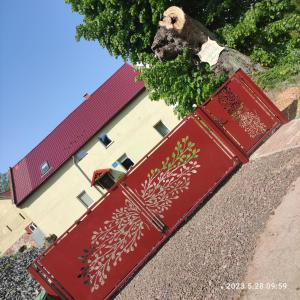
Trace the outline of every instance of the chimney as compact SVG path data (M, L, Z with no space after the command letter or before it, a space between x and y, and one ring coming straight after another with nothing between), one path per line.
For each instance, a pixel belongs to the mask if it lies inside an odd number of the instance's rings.
M84 99L85 100L86 100L91 96L87 93L86 93L83 95Z

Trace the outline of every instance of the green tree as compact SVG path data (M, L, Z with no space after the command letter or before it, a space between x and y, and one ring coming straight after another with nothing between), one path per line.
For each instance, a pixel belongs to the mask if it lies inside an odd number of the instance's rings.
M9 178L8 173L0 173L0 193L9 191L10 187L9 189Z
M300 38L299 33L300 23L299 10L294 7L297 0L244 0L240 1L228 0L214 0L210 1L196 0L185 1L181 0L174 1L164 0L137 0L133 1L117 0L64 0L72 5L72 9L83 16L83 23L77 26L77 39L98 40L101 46L107 48L110 54L116 57L120 56L125 60L129 60L134 64L141 62L150 64L150 68L142 68L140 78L144 80L152 100L164 99L167 104L176 106L175 111L182 117L192 110L193 103L201 104L224 80L225 76L218 77L212 73L206 65L196 66L187 54L183 53L174 60L162 63L155 58L150 48L164 10L173 4L182 8L187 14L201 22L218 35L219 40L230 47L248 55L255 61L267 67L275 67L280 66L278 73L286 63L286 57L294 57L300 47Z

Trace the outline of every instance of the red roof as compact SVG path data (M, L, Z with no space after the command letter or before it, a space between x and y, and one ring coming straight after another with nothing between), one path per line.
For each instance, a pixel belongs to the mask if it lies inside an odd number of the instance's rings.
M73 155L109 121L144 89L144 85L142 81L135 81L136 74L130 65L125 64L114 74L87 99L80 105L64 120L39 144L11 169L11 175L14 201L17 205L21 203L65 162ZM40 171L40 167L46 160L50 168L48 172L42 176Z

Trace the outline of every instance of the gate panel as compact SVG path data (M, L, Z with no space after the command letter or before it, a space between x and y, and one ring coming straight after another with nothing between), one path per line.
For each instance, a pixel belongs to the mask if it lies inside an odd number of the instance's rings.
M162 145L158 148L145 160L135 169L131 172L125 182L127 187L139 200L142 204L152 215L155 218L171 229L182 221L182 220L194 206L202 202L204 198L229 172L235 168L239 161L222 143L216 139L207 127L192 117L186 119L184 124L169 136Z
M204 105L199 108L216 124L231 141L242 149L248 156L259 144L263 142L273 129L278 128L284 119L282 115L267 98L258 88L253 82L246 84L250 79L240 70L229 79Z
M211 117L216 125L223 130L226 135L237 144L243 151L247 153L252 146L252 141L247 134L239 125L236 120L222 105L217 99L215 102L213 97L212 101L205 106L203 106L204 111Z
M102 202L87 214L83 216L77 225L69 232L60 238L57 243L39 258L38 263L50 273L55 279L69 294L64 296L68 299L105 299L121 282L145 257L162 238L161 234L152 223L149 219L134 203L121 187L119 187L104 198Z

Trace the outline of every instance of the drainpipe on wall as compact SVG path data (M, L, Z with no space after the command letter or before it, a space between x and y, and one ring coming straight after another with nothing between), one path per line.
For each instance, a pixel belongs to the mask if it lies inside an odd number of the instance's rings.
M9 166L9 182L11 195L11 199L13 204L16 205L15 196L15 188L13 175L11 166L10 168Z
M74 165L75 165L82 174L89 182L91 184L92 182L88 176L78 164L76 160L75 156L72 156ZM94 185L94 188L103 196L104 194L98 187Z

